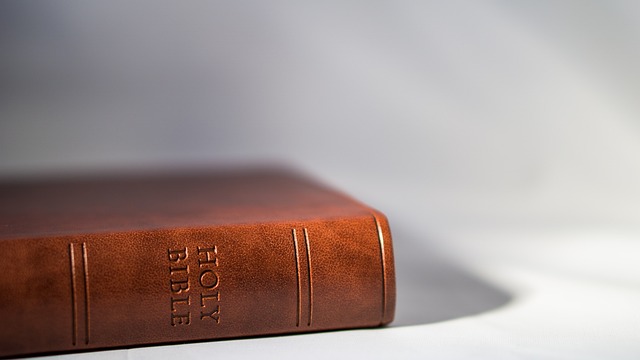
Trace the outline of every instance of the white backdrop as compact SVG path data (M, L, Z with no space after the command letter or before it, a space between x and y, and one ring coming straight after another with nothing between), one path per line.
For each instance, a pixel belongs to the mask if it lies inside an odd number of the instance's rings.
M282 356L348 356L352 355L460 358L483 356L495 358L637 358L640 354L640 286L640 140L640 6L635 2L568 1L564 2L454 1L347 2L241 1L218 2L82 1L0 2L0 177L103 171L113 169L275 161L298 166L389 214L396 245L399 288L398 320L394 328L210 343L91 354L96 357L200 354Z

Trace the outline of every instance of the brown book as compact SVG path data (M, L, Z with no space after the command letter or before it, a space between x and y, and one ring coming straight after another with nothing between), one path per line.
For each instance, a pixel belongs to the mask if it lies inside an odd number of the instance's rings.
M377 326L389 323L393 319L395 303L395 281L391 237L385 216L339 193L290 172L269 168L219 172L191 173L12 183L0 184L0 357L203 340Z

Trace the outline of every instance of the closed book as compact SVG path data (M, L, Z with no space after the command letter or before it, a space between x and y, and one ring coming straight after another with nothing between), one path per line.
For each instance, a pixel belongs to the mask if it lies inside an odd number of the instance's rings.
M267 168L255 169L95 177L41 181L3 182L0 186L0 357L66 352L277 334L286 334L384 325L393 320L395 304L395 280L391 235L385 215L342 194L291 171Z

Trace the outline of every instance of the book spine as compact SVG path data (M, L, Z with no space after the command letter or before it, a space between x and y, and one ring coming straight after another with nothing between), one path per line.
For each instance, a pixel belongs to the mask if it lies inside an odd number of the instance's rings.
M64 352L272 334L282 334L345 328L378 326L392 321L395 304L395 282L390 232L384 215L375 213L369 216L284 223L272 223L109 233L29 239L7 240L0 242L0 253L4 263L0 278L0 357L49 352Z

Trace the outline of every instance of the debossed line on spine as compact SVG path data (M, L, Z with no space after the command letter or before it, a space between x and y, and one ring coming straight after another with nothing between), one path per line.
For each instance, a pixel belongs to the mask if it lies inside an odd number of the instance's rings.
M309 241L308 232L305 227L303 230L305 242L307 261L308 285L308 297L309 313L307 326L311 326L312 321L313 307L313 298L312 275L312 270L310 252L310 246Z
M77 338L77 305L76 301L75 266L75 261L73 245L72 242L69 246L70 269L71 283L72 321L72 345L75 346Z
M81 245L81 260L82 264L76 264L76 248L74 243L69 243L69 261L70 271L71 293L72 323L72 345L76 346L78 342L78 322L79 318L78 309L78 303L79 295L84 301L84 343L89 345L90 337L90 313L89 290L89 280L88 263L87 246L84 241ZM78 295L78 281L82 281L83 285L83 292ZM82 276L80 278L76 273L76 267L79 267L82 272Z
M298 327L300 323L301 313L301 286L300 275L299 266L300 268L299 261L299 253L297 241L296 230L292 228L292 235L294 247L295 259L296 270L297 290L297 310L296 327Z
M382 312L381 323L383 322L386 314L387 308L387 299L386 295L387 291L386 286L387 288L385 257L384 242L384 238L381 227L377 218L374 214L373 216L378 236L379 243L380 249L381 265L382 271Z
M90 309L89 304L90 306L89 297L89 278L88 265L87 250L86 243L83 241L82 246L84 281L85 311L85 344L89 344L90 334Z

